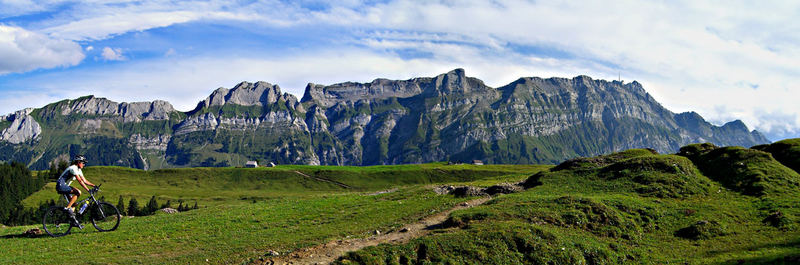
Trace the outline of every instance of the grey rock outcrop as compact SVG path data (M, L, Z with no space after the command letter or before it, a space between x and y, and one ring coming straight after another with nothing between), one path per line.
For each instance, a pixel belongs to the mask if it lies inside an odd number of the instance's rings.
M436 95L455 93L467 94L473 92L485 92L493 90L478 79L465 76L465 71L459 68L436 77L425 77L402 80L376 79L369 83L346 82L327 86L310 83L306 86L302 102L312 102L326 109L340 103L354 103L360 101L368 102L371 100L393 98L406 98L416 96L421 94Z
M245 82L240 83L231 89L223 88L219 88L213 92L209 97L199 103L196 110L215 106L221 106L229 104L244 106L260 106L274 104L281 100L286 101L293 109L297 102L296 98L290 94L281 94L280 86L260 81L255 83Z
M218 120L213 113L206 113L202 115L189 117L180 123L175 133L177 135L198 131L211 130L215 130L219 124Z
M89 96L74 101L70 104L62 105L60 110L61 115L80 114L112 118L121 118L123 122L135 122L145 120L165 120L170 118L170 114L176 112L172 105L166 101L158 100L151 102L118 103L104 98L97 98L93 96Z
M166 151L169 142L172 135L164 134L151 137L142 136L141 134L134 134L129 137L129 142L137 148L135 149L144 150L149 150Z
M175 214L180 212L176 209L172 208L161 208L163 209L158 210L167 214Z
M307 127L303 118L296 116L293 112L302 112L302 107L293 95L286 93L281 93L279 86L270 84L264 81L255 83L243 82L231 89L219 88L203 101L199 102L196 108L188 113L189 117L180 123L176 130L176 134L184 134L199 131L215 130L219 128L229 130L240 130L257 129L263 127L287 126L306 131ZM241 107L249 107L241 111Z
M19 144L39 137L42 132L42 129L39 123L30 115L34 109L32 108L28 108L16 112L10 115L2 117L2 121L10 121L11 123L9 127L3 130L0 134L0 141L6 141L15 144Z

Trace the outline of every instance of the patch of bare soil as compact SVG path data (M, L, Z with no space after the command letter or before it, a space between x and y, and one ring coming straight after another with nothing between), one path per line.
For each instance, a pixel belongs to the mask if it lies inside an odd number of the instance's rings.
M440 212L424 218L416 223L408 224L401 229L384 233L378 231L374 231L373 236L366 238L359 238L333 241L320 245L296 251L284 256L270 257L265 257L255 261L252 264L280 265L285 264L329 264L339 257L349 252L359 250L366 247L373 246L383 243L400 244L409 242L412 239L426 235L434 229L439 227L447 218L451 212L483 204L491 198L489 197L483 197L462 203L448 210Z

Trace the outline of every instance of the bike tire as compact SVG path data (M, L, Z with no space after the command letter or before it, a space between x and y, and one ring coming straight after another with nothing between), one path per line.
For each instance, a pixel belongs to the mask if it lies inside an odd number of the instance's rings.
M69 234L72 227L71 220L72 219L67 211L63 207L59 206L51 206L45 213L42 220L44 231L45 229L46 233L53 237L60 237Z
M104 202L100 202L91 208L90 218L94 227L101 232L113 231L117 229L119 225L121 219L121 215L116 207L109 203Z

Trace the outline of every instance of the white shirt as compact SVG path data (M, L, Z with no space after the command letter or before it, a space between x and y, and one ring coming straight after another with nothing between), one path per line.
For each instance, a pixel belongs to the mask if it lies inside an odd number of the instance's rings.
M76 165L72 165L68 167L62 175L67 173L73 176L69 181L67 184L69 186L76 178L76 176L80 176L83 177L82 170Z

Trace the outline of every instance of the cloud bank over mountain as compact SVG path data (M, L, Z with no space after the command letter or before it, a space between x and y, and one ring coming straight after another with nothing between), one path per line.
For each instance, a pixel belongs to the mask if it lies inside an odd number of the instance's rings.
M793 100L800 74L800 23L794 22L800 11L796 2L751 3L643 2L607 1L592 3L509 1L388 1L379 3L355 1L303 1L299 2L265 1L237 5L226 1L136 2L94 2L82 3L54 1L20 4L2 1L0 25L38 35L63 51L43 62L22 60L8 49L0 49L0 61L12 60L15 66L3 66L0 90L41 98L39 105L89 92L122 101L165 99L184 110L193 104L185 95L207 95L209 88L247 80L272 80L299 97L306 81L329 84L351 80L367 81L374 76L399 79L431 75L458 67L466 68L492 86L502 85L519 76L554 76L569 77L584 74L606 79L639 80L661 102L675 111L695 110L714 123L739 118L774 139L786 135L800 136L800 108ZM101 47L123 50L125 60L108 60ZM1 112L8 113L23 107L13 99L3 98L0 103L9 103ZM164 96L162 84L168 84L172 91ZM69 90L55 84L69 85Z

